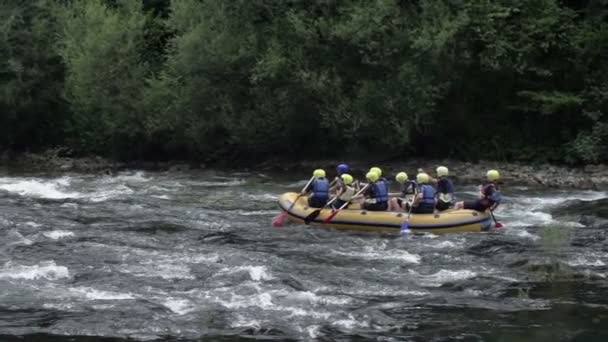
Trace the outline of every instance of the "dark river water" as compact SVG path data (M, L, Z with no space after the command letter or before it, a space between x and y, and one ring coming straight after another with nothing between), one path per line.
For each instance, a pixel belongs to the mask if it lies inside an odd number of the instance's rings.
M258 340L391 341L608 341L608 261L607 218L599 215L607 191L545 190L504 186L507 202L498 209L497 218L507 227L492 233L396 236L328 230L292 224L283 228L271 227L271 218L278 213L276 197L285 191L297 191L306 183L306 177L220 172L160 173L132 171L110 176L73 174L48 176L0 172L0 341L89 341L139 340ZM475 185L458 187L460 198L473 197ZM592 209L579 216L576 208L563 215L568 205Z

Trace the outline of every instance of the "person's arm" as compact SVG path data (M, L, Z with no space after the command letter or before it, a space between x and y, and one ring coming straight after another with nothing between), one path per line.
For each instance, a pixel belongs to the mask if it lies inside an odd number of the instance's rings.
M301 195L304 195L310 192L311 192L311 191L313 187L314 181L312 182L302 191Z

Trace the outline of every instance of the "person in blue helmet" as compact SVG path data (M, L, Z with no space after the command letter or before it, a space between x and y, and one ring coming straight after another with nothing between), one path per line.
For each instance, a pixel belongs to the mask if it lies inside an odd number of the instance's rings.
M343 180L341 176L344 174L348 174L350 171L349 165L343 163L338 165L336 169L337 173L336 177L334 178L330 184L330 193L335 193L340 188L344 185Z
M429 183L431 178L425 173L419 173L417 176L417 182L419 186L418 192L414 198L412 210L412 213L419 214L430 214L434 213L435 205L435 190Z
M371 171L366 174L366 176L369 186L364 194L365 199L362 206L364 210L365 209L371 211L386 211L388 207L389 194L387 183L381 179L379 173Z
M327 180L325 171L322 169L317 169L312 173L315 178L303 192L302 195L310 193L309 200L308 198L309 207L316 208L323 208L328 201L329 197L329 181Z

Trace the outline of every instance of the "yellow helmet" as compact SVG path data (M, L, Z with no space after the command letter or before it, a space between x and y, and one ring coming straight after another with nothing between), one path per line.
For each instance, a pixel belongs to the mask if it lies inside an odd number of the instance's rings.
M428 174L424 173L419 173L417 176L417 182L421 184L424 184L429 182L429 178Z
M498 171L496 170L488 170L486 176L489 181L495 181L499 179L500 177L500 175Z
M382 175L382 170L378 167L371 167L369 171L378 173L378 176L381 177Z
M449 172L448 168L444 166L439 166L436 170L437 176L440 177L444 177L448 176Z
M354 179L353 178L350 174L342 174L341 177L345 185L349 185L353 183Z
M313 171L313 176L317 178L325 178L326 174L324 170L322 169L317 169Z
M376 172L371 171L366 174L367 181L368 180L372 182L376 182L380 177L378 173Z
M399 172L396 176L395 178L397 182L401 183L401 184L405 183L408 179L408 175L404 172Z

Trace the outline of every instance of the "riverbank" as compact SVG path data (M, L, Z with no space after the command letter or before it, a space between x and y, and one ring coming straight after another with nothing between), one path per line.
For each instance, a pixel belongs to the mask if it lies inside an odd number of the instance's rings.
M561 165L543 164L536 165L513 162L479 161L471 162L452 160L412 159L405 162L390 160L366 160L348 161L354 175L361 176L372 166L380 166L389 177L403 170L413 177L420 168L432 173L437 166L444 165L450 169L450 176L456 181L462 183L480 183L487 169L498 169L501 173L503 182L510 185L520 185L559 188L588 189L596 189L608 188L608 166L603 164L573 167ZM171 172L175 171L198 170L210 168L219 169L242 169L248 171L275 172L300 174L309 172L316 168L325 168L330 174L341 160L306 160L292 161L275 159L246 164L230 161L210 164L188 161L140 161L122 162L95 156L78 158L66 156L63 149L54 149L43 153L3 154L1 160L2 165L12 168L37 172L75 172L112 174L118 171L130 169L139 169Z

